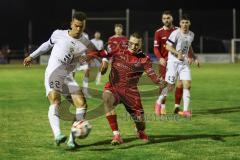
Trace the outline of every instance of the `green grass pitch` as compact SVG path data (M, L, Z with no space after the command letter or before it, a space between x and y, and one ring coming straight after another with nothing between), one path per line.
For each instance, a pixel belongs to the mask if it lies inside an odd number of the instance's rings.
M66 150L66 143L58 147L54 145L53 136L48 121L47 114L49 105L45 95L44 82L44 74L45 66L34 65L30 68L25 68L21 65L4 65L0 66L0 126L0 159L5 160L10 159L14 160L18 159L31 160L65 160L69 159L73 160L100 159L142 159L147 160L154 159L166 159L171 160L180 159L213 160L240 159L240 64L205 64L199 69L192 66L192 73L191 108L194 116L190 119L185 119L171 116L173 105L173 94L168 98L167 105L168 116L159 118L154 117L153 108L156 96L145 97L142 101L147 117L147 132L151 138L151 142L147 143L141 141L136 138L132 121L126 117L126 112L123 106L119 105L117 109L119 116L119 127L125 143L119 146L110 146L112 134L104 115L89 121L93 127L91 134L85 140L76 140L82 146L74 151ZM89 110L93 109L101 103L101 99L88 99ZM68 135L71 122L67 121L61 121L62 132ZM102 90L104 82L108 79L104 75L101 86L96 86L92 82L90 87ZM146 90L156 86L142 86L141 89ZM80 84L82 75L78 74L77 79Z

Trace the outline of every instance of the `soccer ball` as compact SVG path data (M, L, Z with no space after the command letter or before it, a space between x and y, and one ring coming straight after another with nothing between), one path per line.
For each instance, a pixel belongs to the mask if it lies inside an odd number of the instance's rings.
M76 137L82 139L87 137L89 134L92 128L92 127L87 120L84 120L80 121L75 121L72 126L71 130L75 138Z

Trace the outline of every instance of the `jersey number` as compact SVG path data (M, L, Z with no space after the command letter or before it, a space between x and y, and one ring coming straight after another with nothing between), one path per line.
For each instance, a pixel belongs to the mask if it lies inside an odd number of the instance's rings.
M176 82L175 81L175 76L168 76L168 80L172 83Z
M58 81L53 81L55 82L51 81L50 84L50 88L60 88L60 82Z

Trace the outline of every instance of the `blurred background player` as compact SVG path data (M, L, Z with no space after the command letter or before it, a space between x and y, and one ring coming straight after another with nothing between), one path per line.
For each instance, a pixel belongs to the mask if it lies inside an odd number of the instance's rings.
M75 72L77 71L83 71L84 73L84 75L82 83L82 91L85 97L87 98L91 98L91 96L88 91L90 71L89 68L89 63L85 62L81 64L78 64L77 68L76 66L76 71L75 70L74 75L75 77ZM87 33L85 32L84 32L81 34L89 40L89 37Z
M96 47L99 51L104 49L104 44L102 40L101 39L101 33L98 31L96 31L94 35L94 37L95 38L91 39L91 41ZM100 64L98 60L97 59L93 59L90 63L90 67L97 67L99 68L96 78L96 85L99 85L101 80Z
M114 26L114 30L115 34L113 36L109 37L108 42L108 47L109 49L118 51L119 49L122 50L126 49L127 47L128 38L127 37L123 35L123 25L121 24L115 24ZM114 52L113 50L112 52Z
M48 114L49 121L54 135L55 141L57 145L66 141L67 137L63 135L60 129L59 108L61 101L61 95L66 94L70 94L74 105L76 108L76 121L84 120L86 112L87 107L86 100L80 88L72 75L72 73L76 67L77 64L82 61L82 56L89 50L94 50L97 52L95 46L82 34L85 28L86 22L86 14L82 12L77 12L79 13L75 13L71 22L71 30L55 30L48 41L44 43L36 50L24 59L24 65L29 66L33 59L47 52L52 49L51 53L45 73L45 81L46 95L50 103ZM70 136L67 144L70 149L74 149L76 146L72 132L70 132ZM64 88L67 88L67 91L64 91Z
M190 103L190 99L191 77L190 69L189 65L188 58L189 49L192 54L193 54L191 43L193 42L194 38L194 33L189 30L190 25L191 25L189 17L185 14L180 20L180 28L179 28L172 32L167 40L166 44L166 48L169 52L168 54L167 69L166 73L165 80L168 84L168 86L162 89L161 95L159 97L160 103L164 99L165 99L168 93L168 91L171 91L174 87L174 85L177 79L177 75L180 81L182 81L183 87L183 108L184 106L183 112L179 111L179 114L185 117L187 117L191 116L191 113L188 108ZM195 62L198 64L198 61Z
M149 57L141 51L142 41L141 36L137 33L133 33L130 37L128 44L128 48L124 50L119 50L118 52L112 53L112 60L111 69L109 77L109 82L106 83L105 88L103 94L103 99L105 107L107 112L106 117L113 132L113 138L111 144L116 145L123 143L118 127L117 116L114 110L114 106L122 103L134 121L136 126L137 134L138 138L145 141L148 141L148 137L145 132L145 128L144 111L142 106L140 94L137 85L140 78L144 71L150 77L153 82L160 85L162 81L154 71L152 67L152 63Z
M173 25L173 17L170 11L164 11L162 14L162 22L164 25L159 29L155 32L154 41L154 52L156 56L159 61L159 74L163 77L165 78L166 72L166 68L168 57L168 52L166 48L166 42L168 38L173 31L177 29L178 28ZM180 110L180 105L182 97L183 91L183 86L182 82L178 80L177 83L175 91L175 104L174 113L177 114ZM155 112L157 116L166 114L165 104L166 100L166 98L162 99L162 101L159 100L161 99L160 95L155 104ZM189 54L189 58L192 58L192 54L190 52ZM162 88L161 87L160 90L160 94L162 90Z

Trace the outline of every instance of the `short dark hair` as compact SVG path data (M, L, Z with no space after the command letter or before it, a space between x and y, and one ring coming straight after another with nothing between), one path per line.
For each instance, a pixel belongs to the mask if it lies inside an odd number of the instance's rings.
M182 17L180 18L180 22L182 20L189 20L190 22L190 16L187 14L186 14L182 15Z
M139 32L135 32L131 34L130 37L134 37L138 39L142 39L142 37Z
M172 14L170 10L166 10L164 11L163 11L162 15L171 15L172 17Z
M114 28L118 27L123 28L123 25L119 23L117 24L116 25L115 23Z
M87 17L85 13L83 12L75 12L72 18L75 19L79 20L80 21L86 20Z

